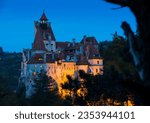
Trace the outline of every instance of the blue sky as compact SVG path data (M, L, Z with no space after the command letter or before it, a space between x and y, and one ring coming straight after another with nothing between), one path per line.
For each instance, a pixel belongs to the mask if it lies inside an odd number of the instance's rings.
M118 6L104 2L103 0L0 0L0 46L2 46L5 51L15 51L17 52L22 51L23 48L31 48L31 45L34 39L34 20L39 20L44 8L47 16L52 25L53 30L57 41L70 41L74 38L76 38L76 41L81 41L83 35L91 36L95 36L98 41L108 40L112 40L112 34L116 31L121 35L123 35L123 32L120 26L122 21L128 21L135 32L136 28L136 23L134 17L128 8L124 8L115 10L112 10L112 8L117 8Z

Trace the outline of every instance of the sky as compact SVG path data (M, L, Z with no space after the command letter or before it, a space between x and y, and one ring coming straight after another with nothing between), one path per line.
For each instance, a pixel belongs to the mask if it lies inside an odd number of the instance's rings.
M2 46L5 51L11 52L15 51L16 52L20 52L24 49L30 48L34 40L34 21L40 18L44 9L46 14L46 15L50 22L57 41L72 41L73 38L75 38L77 42L81 41L84 35L90 36L94 36L98 41L111 40L112 38L112 34L117 31L119 35L124 35L123 31L120 26L123 20L129 22L134 32L136 29L136 23L135 19L133 15L128 8L124 8L118 9L113 10L112 8L118 8L119 6L104 2L104 0L0 0L0 46Z

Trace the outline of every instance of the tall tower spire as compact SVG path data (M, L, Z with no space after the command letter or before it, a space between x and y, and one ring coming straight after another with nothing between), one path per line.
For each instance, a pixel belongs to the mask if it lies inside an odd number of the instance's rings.
M43 10L43 13L40 19L40 21L44 22L48 20L45 13L45 10Z

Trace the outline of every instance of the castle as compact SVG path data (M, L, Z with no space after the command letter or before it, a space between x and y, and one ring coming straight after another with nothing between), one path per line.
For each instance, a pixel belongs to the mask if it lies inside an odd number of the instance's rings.
M36 21L34 22L35 30L35 36L34 41L32 45L32 49L24 49L22 54L23 56L23 60L21 64L21 78L25 84L26 88L26 95L27 97L31 96L33 92L33 88L32 86L34 82L34 78L37 74L39 72L42 70L46 71L48 76L51 76L58 86L59 89L61 83L63 83L67 80L66 76L69 75L75 78L76 77L78 76L78 71L83 69L86 73L90 73L94 75L99 74L103 75L103 60L100 55L98 45L98 43L95 37L90 37L84 36L82 40L80 42L76 42L74 38L71 42L62 42L56 41L56 39L51 26L44 12L43 11L42 17L41 15L40 21Z

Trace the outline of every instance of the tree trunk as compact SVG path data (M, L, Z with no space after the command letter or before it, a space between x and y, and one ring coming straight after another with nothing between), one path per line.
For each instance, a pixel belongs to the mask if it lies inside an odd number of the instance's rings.
M127 22L123 22L122 25L122 27L129 42L129 46L130 52L133 58L133 60L134 62L140 77L143 83L143 85L148 86L150 87L150 13L149 15L150 7L148 3L148 0L105 0L105 1L120 5L122 7L128 7L132 12L135 15L137 23L137 29L139 32L139 33L138 37L135 36Z

